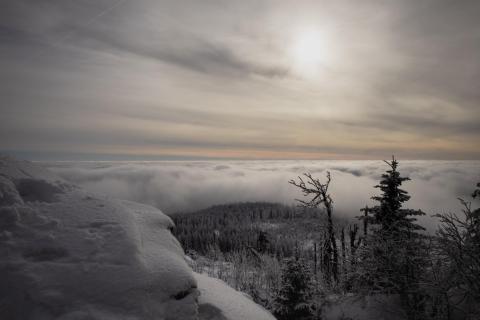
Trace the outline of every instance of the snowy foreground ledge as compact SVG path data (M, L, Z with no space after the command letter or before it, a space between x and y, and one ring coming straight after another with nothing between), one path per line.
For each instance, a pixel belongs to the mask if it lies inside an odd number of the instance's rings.
M99 319L103 320L138 319L175 319L272 320L273 316L240 293L227 286L221 281L193 273L184 260L184 252L177 240L171 235L172 220L153 207L127 201L116 200L90 194L34 164L0 156L0 319L33 319L37 320L52 319Z

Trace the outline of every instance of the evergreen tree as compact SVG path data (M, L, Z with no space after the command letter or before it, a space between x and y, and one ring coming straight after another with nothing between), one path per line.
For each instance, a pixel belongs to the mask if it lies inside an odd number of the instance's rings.
M380 232L388 232L400 234L406 234L412 231L419 230L424 230L424 228L415 223L416 219L412 217L426 214L420 210L405 209L401 206L411 198L406 191L400 188L403 182L411 180L409 177L402 177L397 170L398 162L393 156L391 162L385 161L390 167L382 176L380 183L374 187L381 190L383 194L371 198L380 203L376 206L369 209L369 214L373 215L373 219L367 219L372 223L380 226Z
M424 298L419 287L420 278L424 272L425 256L423 235L417 231L425 229L414 222L417 220L413 216L424 215L422 211L403 208L403 204L411 198L406 191L400 188L403 182L411 180L407 177L402 177L397 170L398 166L397 160L393 157L391 162L384 161L391 167L382 176L380 183L376 187L383 192L379 195L371 198L379 203L368 211L368 217L364 217L373 228L372 233L367 237L365 245L361 248L358 281L362 287L377 292L399 294L404 308L409 319L423 319L423 302Z
M301 260L291 258L293 259L287 259L282 272L281 286L274 303L274 315L280 320L293 320L291 319L302 320L313 319L315 312L313 300L314 289L313 288L312 277L309 267Z
M480 183L477 183L477 189L472 193L472 197L475 199L476 197L480 197Z
M270 243L267 232L260 230L258 234L257 241L257 250L262 253L266 252L270 244Z

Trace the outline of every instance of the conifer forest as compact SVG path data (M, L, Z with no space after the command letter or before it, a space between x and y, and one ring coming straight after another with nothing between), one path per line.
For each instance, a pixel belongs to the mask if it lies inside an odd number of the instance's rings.
M372 197L376 205L359 208L356 220L335 216L335 203L343 200L332 198L329 189L335 182L329 173L319 177L307 173L289 182L304 194L296 206L262 202L253 202L219 205L191 213L172 215L175 225L174 234L185 249L194 270L223 280L233 287L248 294L253 300L268 309L280 320L299 319L322 319L322 315L342 299L376 299L404 319L417 320L478 319L480 295L480 210L478 204L480 193L480 183L472 187L471 198L458 199L459 212L435 214L439 226L434 234L429 233L416 221L418 217L426 214L420 209L406 208L410 196L402 187L410 179L401 174L401 167L396 159L385 161L385 169Z

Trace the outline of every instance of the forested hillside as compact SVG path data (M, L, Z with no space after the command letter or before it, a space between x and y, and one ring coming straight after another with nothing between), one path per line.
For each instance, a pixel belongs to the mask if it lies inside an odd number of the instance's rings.
M423 320L478 319L480 312L480 211L472 206L479 196L479 184L469 199L460 199L459 206L462 214L438 214L439 228L435 234L428 234L415 218L425 214L422 210L403 208L411 196L400 187L410 179L399 174L397 161L392 159L376 188L380 191L372 198L377 205L358 209L358 219L347 220L337 217L329 190L332 180L328 172L324 181L308 173L289 182L300 189L305 196L298 207L264 202L238 203L214 206L200 211L171 215L177 227L173 232L187 252L192 267L195 271L222 279L237 289L247 293L257 302L273 312L280 319L373 319L385 317L393 312L393 319Z
M331 262L329 257L328 220L324 210L320 208L311 208L263 202L248 202L215 206L195 212L172 215L175 225L174 234L192 259L192 266L196 272L203 272L222 279L238 290L246 292L257 302L272 310L274 309L274 301L282 283L281 275L284 262L292 258L302 259L311 272L318 290L327 283L331 268ZM338 240L342 269L346 273L351 267L353 262L352 257L361 240L363 221L334 218L335 230L341 236Z
M325 218L321 209L290 206L275 203L259 202L248 202L214 206L197 212L171 215L176 225L174 233L184 247L195 251L202 255L207 255L213 252L229 253L248 248L253 248L260 252L266 252L277 257L287 257L292 256L296 247L300 250L309 249L314 250L314 243L319 243L324 236ZM337 226L347 225L347 220L338 220Z

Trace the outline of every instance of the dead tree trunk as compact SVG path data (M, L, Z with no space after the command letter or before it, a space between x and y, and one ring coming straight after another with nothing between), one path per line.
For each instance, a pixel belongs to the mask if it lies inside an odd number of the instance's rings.
M353 268L355 264L355 259L356 251L360 243L360 241L359 239L355 244L359 227L355 224L352 229L350 225L349 230L350 250L351 267Z
M368 216L370 208L368 206L364 206L366 207L359 210L364 212L364 216L362 218L360 215L360 219L364 220L363 221L363 228L364 238L368 237L367 236L368 224Z
M322 248L323 254L323 269L324 277L327 282L331 281L332 274L331 265L331 248L330 241L328 235L324 231L323 239L324 237L323 244L323 250Z
M341 233L341 239L342 257L342 275L343 279L346 277L347 271L346 251L345 239L345 235L344 228L342 228Z
M317 208L322 205L327 213L328 223L327 229L328 231L328 242L327 251L329 263L331 266L331 273L335 282L338 282L338 252L333 221L333 201L328 191L331 180L330 172L327 172L327 179L326 183L322 183L317 179L316 179L309 173L305 173L304 175L307 179L305 182L302 177L298 177L299 181L290 180L289 183L301 189L305 197L306 196L314 196L310 201L305 201L296 199L303 207Z

